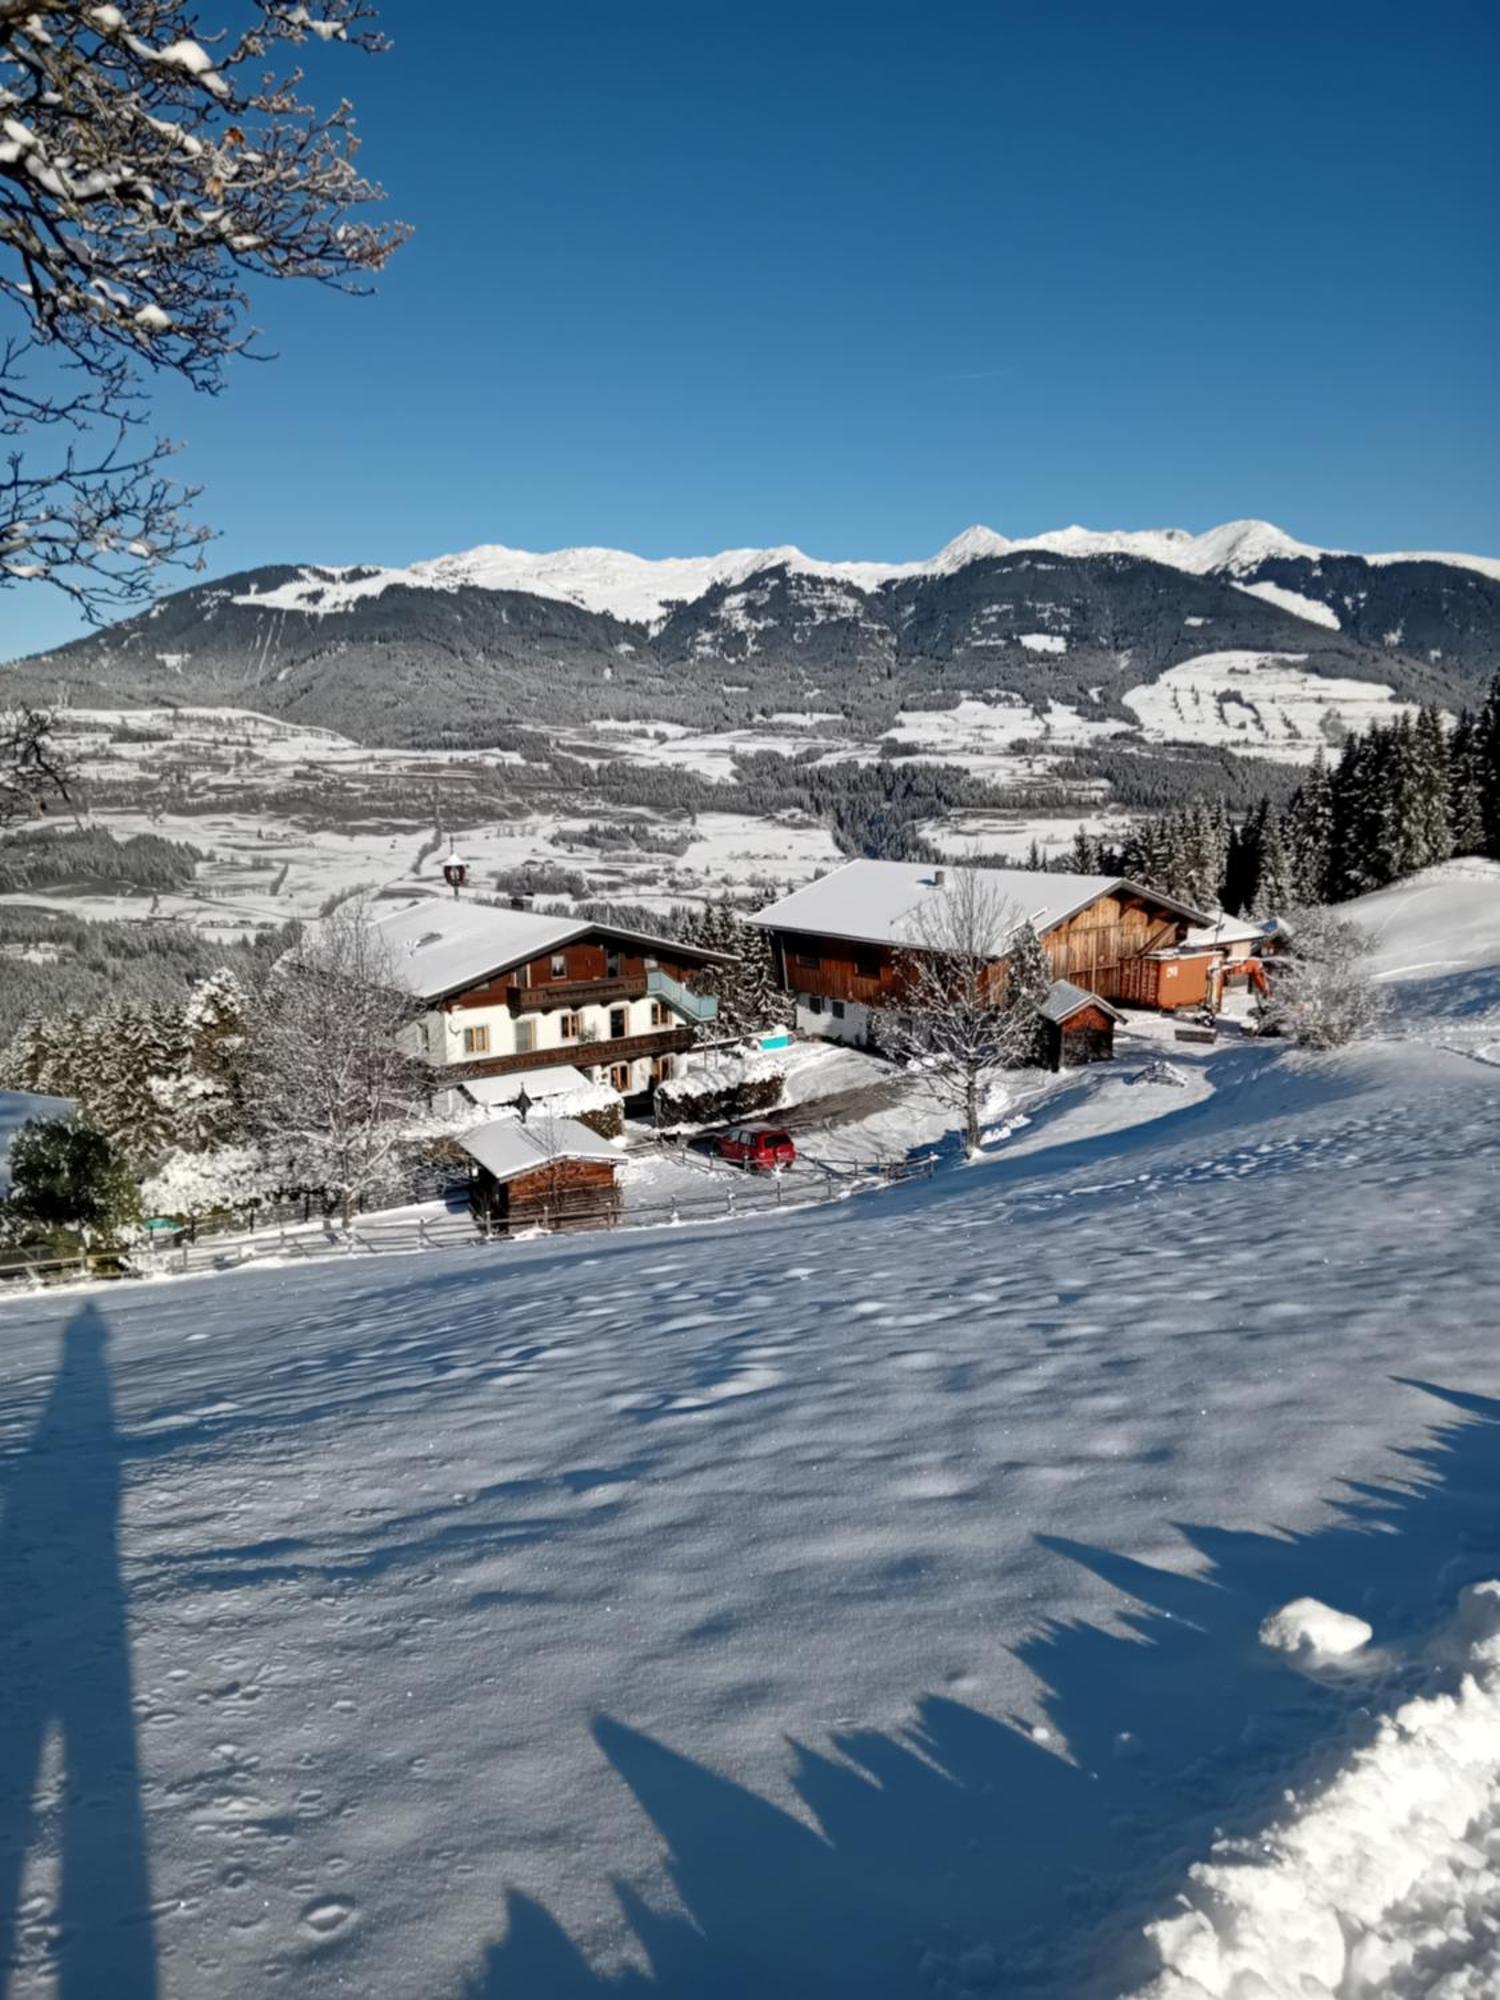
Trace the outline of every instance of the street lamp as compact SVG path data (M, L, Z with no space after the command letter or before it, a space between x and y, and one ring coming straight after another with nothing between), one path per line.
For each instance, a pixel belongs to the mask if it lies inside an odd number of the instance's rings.
M467 880L468 872L467 865L454 849L443 865L443 876L456 898Z

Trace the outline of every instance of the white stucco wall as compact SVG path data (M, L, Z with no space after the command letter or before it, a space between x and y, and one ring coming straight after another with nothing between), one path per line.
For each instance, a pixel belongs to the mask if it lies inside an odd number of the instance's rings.
M836 1003L825 998L821 1000L821 1012L814 1012L810 1003L812 996L800 993L796 997L796 1025L799 1032L812 1037L853 1044L862 1044L868 1036L872 1010L861 1002ZM841 1004L843 1008L842 1018L835 1014L833 1008Z
M634 1036L653 1032L651 997L629 1001L584 1005L573 1010L580 1016L584 1032L582 1037L565 1038L561 1032L564 1008L513 1017L507 1005L468 1007L448 1012L435 1008L422 1018L427 1034L426 1054L432 1062L449 1063L520 1054L516 1031L518 1023L529 1023L532 1029L531 1052L569 1051L580 1067L589 1067L589 1033L599 1042L611 1040L610 1015L617 1007L626 1013L625 1035ZM465 1055L464 1030L482 1026L489 1028L489 1046L481 1054ZM664 1026L681 1025L669 1011Z

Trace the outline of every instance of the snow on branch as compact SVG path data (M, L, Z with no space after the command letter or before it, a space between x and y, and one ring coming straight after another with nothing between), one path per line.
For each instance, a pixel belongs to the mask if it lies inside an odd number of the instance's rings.
M194 555L203 535L181 519L193 495L173 488L159 469L170 447L126 441L142 415L136 385L143 372L173 372L199 390L218 391L228 357L252 349L248 289L260 278L301 278L347 290L363 290L408 232L364 213L383 193L359 171L353 113L347 101L322 114L302 97L303 72L274 66L280 53L310 42L384 48L364 0L325 0L314 6L254 0L239 30L204 23L200 7L156 0L126 5L0 1L0 303L13 311L19 330L0 351L0 434L17 437L50 427L105 436L37 464L15 451L0 490L0 583L43 579L70 591L87 612L146 596L153 568ZM22 362L50 361L43 388L28 388Z

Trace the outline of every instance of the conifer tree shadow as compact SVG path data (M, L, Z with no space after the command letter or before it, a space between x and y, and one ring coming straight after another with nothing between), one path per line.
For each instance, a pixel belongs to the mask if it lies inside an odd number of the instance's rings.
M653 1909L625 1882L613 1888L645 1970L598 1973L551 1913L530 1897L511 1896L505 1930L467 1990L466 2000L764 2000L906 2000L913 1992L1017 1992L1089 2000L1131 1992L1148 1974L1142 1927L1170 1908L1190 1862L1205 1855L1221 1828L1251 1837L1284 1809L1286 1786L1315 1784L1378 1727L1378 1717L1431 1672L1380 1652L1379 1641L1426 1638L1463 1582L1500 1573L1500 1401L1413 1383L1464 1414L1409 1453L1391 1485L1347 1487L1338 1519L1315 1532L1234 1532L1188 1524L1180 1530L1205 1567L1187 1575L1077 1543L1049 1546L1111 1581L1133 1601L1114 1631L1080 1621L1052 1621L1015 1649L1043 1685L1051 1740L946 1696L925 1695L905 1730L837 1732L822 1749L793 1743L792 1781L806 1817L788 1811L649 1736L606 1717L595 1723L595 1741L661 1834L678 1909ZM1378 1636L1371 1660L1309 1669L1269 1653L1256 1636L1267 1611L1304 1595L1368 1616Z
M42 1933L52 1926L58 2000L152 2000L158 1989L119 1538L121 1451L105 1354L108 1328L91 1304L68 1324L57 1374L34 1432L20 1457L0 1465L0 1997L7 1992L29 1917ZM18 1905L28 1852L40 1842L55 1850L61 1878L56 1909L23 1913ZM46 1746L54 1734L62 1754L60 1796L44 1824L35 1802Z

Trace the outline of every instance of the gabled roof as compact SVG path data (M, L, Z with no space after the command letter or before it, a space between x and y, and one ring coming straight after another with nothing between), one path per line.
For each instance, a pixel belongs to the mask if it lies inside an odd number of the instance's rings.
M617 1166L621 1156L613 1144L577 1120L563 1117L544 1119L534 1125L515 1118L501 1118L455 1135L459 1146L498 1181L505 1181L559 1160L606 1160Z
M528 1070L463 1078L461 1088L480 1107L512 1103L524 1092L532 1100L578 1092L598 1090L578 1068L563 1063Z
M1018 925L1027 921L1041 935L1103 896L1120 889L1145 897L1193 923L1205 923L1204 914L1163 893L1118 876L1065 874L1016 869L973 870L949 866L855 859L757 913L748 920L767 928L821 935L854 942L898 947L911 945L919 937L921 907L957 878L977 872L999 903L1013 907Z
M1066 980L1057 980L1050 987L1047 999L1038 1010L1043 1018L1057 1025L1062 1025L1085 1007L1097 1007L1117 1022L1123 1022L1125 1016L1101 997Z
M651 952L655 949L709 963L727 963L724 954L577 916L546 914L477 902L468 898L432 894L375 917L375 930L388 946L401 984L421 1000L437 1000L549 953L587 934L598 934Z

